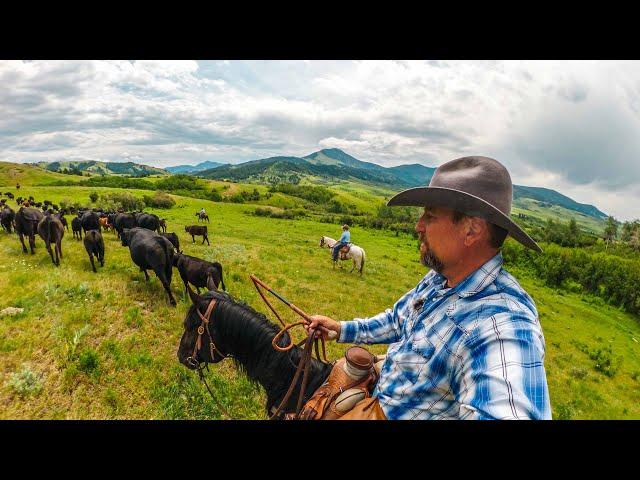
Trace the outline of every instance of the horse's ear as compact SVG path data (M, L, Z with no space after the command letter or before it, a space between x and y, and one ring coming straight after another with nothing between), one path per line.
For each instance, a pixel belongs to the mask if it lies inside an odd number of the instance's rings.
M188 283L187 286L187 290L193 304L193 305L197 306L199 303L200 297L197 293L193 291L193 290Z

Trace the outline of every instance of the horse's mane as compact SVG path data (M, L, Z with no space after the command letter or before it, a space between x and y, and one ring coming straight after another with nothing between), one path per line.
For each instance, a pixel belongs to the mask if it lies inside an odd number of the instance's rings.
M218 301L211 318L211 322L222 339L221 342L233 351L223 353L233 353L233 359L237 367L246 374L253 383L261 383L267 391L269 400L283 398L295 372L295 367L300 359L302 350L300 347L293 347L289 352L279 352L272 347L272 339L280 331L279 327L267 319L265 315L258 312L248 305L236 302L229 294L217 291L209 291L200 297L209 301L214 298ZM312 370L307 395L313 392L329 374L331 366L312 358ZM194 328L200 320L192 309L189 313L190 323L189 328ZM280 346L288 345L291 339L287 331L279 341ZM268 404L268 409L272 406Z

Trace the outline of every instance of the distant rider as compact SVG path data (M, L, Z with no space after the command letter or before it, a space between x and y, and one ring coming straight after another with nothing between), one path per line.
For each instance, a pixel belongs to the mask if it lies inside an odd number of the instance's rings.
M346 246L350 241L350 237L349 226L346 224L342 226L343 232L338 242L334 245L332 254L334 263L338 258L338 254L341 247Z

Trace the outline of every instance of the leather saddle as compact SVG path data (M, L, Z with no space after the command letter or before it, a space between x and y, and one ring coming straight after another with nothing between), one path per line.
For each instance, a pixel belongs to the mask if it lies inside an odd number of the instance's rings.
M379 377L380 369L384 360L384 356L377 357L361 346L352 346L347 351L344 357L335 362L333 368L326 381L322 384L305 404L298 419L305 420L325 420L338 419L350 411L357 403L371 395ZM293 419L296 414L288 414L284 418Z

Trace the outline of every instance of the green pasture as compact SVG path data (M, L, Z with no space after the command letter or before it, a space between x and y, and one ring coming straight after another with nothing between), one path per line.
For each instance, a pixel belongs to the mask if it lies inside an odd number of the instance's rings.
M175 269L171 286L179 306L171 307L159 281L152 273L150 283L131 261L127 247L121 247L114 234L105 233L106 265L93 274L82 242L74 240L70 231L64 234L61 267L54 267L39 237L35 255L23 254L17 236L0 231L0 310L11 306L25 309L22 314L0 317L0 419L222 419L223 415L194 374L178 363L176 354L185 314L190 304ZM343 320L374 315L389 307L427 272L418 260L416 239L383 231L352 227L352 240L365 249L367 257L362 278L350 271L351 263L343 262L344 269L333 269L328 249L318 248L320 235L339 236L341 227L310 220L284 220L250 215L256 205L221 203L175 196L176 205L170 210L146 209L167 219L168 231L177 233L185 253L222 263L227 292L276 321L260 298L248 276L253 273L308 313L321 313ZM536 301L547 344L546 365L554 419L640 419L640 324L637 318L604 304L599 298L568 291L551 290L526 271L510 269ZM211 367L207 377L219 401L237 419L264 419L264 393L235 368L230 360ZM18 194L58 202L64 198L89 204L89 193L120 191L109 188L23 186ZM209 234L211 245L192 244L183 226L197 224L195 214L204 205L210 217ZM328 344L329 359L340 357L349 345ZM366 193L353 186L343 191L354 199L367 200ZM0 192L11 188L11 180L0 170ZM291 323L296 317L281 304L283 317ZM286 195L276 194L283 204L300 201ZM374 353L384 353L385 345L370 347ZM150 191L128 191L137 196L149 195Z

